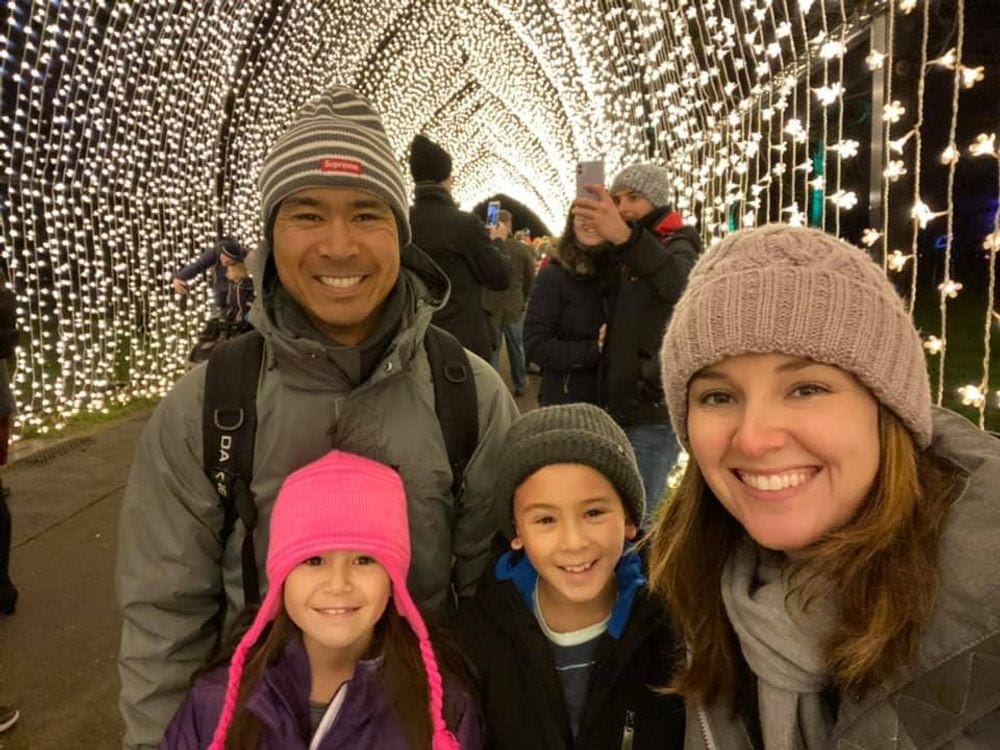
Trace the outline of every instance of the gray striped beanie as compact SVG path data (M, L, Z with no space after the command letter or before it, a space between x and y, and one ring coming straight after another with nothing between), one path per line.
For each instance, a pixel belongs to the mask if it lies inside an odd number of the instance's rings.
M300 108L289 127L281 134L264 159L259 177L265 233L269 236L275 213L281 201L298 190L313 187L348 187L366 191L379 197L389 205L395 215L402 245L409 244L411 237L408 216L408 204L402 171L387 137L380 117L368 100L353 90L342 86L332 86Z
M689 381L697 371L731 356L749 353L783 353L831 365L853 374L911 430L920 448L930 445L932 430L930 388L922 343L903 302L881 268L862 250L817 229L774 224L730 234L701 257L689 276L687 287L675 309L663 342L661 357L664 389L676 434L687 447L686 417Z

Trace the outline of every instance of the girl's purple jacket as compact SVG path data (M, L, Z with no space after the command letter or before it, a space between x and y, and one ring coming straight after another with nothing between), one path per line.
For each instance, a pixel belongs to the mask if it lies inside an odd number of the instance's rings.
M247 708L260 718L264 728L259 748L263 750L307 750L311 741L309 706L310 671L305 651L299 639L292 639L282 658L267 669L247 703ZM378 673L378 660L359 662L347 687L346 698L335 720L319 746L321 750L348 748L378 748L382 750L407 750L402 730L387 701ZM204 750L210 743L220 715L225 694L228 668L219 668L200 679L171 722L160 745L160 750ZM445 714L447 723L464 750L482 750L481 720L478 708L467 693L446 679Z

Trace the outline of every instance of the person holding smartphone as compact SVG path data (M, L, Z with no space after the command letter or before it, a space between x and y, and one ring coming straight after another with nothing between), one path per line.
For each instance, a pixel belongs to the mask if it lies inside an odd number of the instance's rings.
M606 337L601 352L601 399L610 413L623 428L634 448L648 499L647 517L652 517L665 492L667 478L679 453L679 445L672 429L662 390L659 359L660 345L672 312L686 285L688 276L702 248L698 234L671 205L669 171L652 163L638 163L625 168L616 176L609 191L601 184L589 184L574 203L573 214L584 226L612 246L605 298L607 321Z

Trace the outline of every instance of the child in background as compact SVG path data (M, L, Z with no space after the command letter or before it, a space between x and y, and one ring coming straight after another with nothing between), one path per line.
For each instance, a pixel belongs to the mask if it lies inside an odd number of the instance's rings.
M496 489L506 503L509 546L482 578L476 597L462 604L462 633L477 669L488 747L548 750L593 748L603 750L670 750L683 745L684 715L681 700L657 692L675 669L675 638L663 606L647 592L643 560L629 542L636 538L645 503L642 483L627 436L602 409L583 403L542 408L524 415L510 428Z
M319 750L342 748L477 750L481 744L478 711L466 694L449 681L445 687L425 624L406 587L410 548L405 491L399 474L384 465L348 453L334 452L290 475L281 487L271 518L267 562L268 592L251 626L239 642L228 668L217 669L200 679L166 731L161 747L171 750L250 748Z
M235 324L246 324L246 329L250 328L247 318L250 308L255 296L253 282L244 263L236 261L226 267L227 289L226 302L220 317L224 323Z

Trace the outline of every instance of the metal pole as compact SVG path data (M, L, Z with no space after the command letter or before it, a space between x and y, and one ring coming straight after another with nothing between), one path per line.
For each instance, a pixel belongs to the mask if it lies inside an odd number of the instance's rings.
M891 73L887 65L872 72L872 106L870 148L869 226L879 228L883 226L884 212L886 208L883 204L883 168L885 156L885 124L883 115L887 80ZM891 41L888 37L888 28L886 14L882 12L873 17L870 28L870 50L884 55L888 52ZM877 262L884 264L887 238L883 238L883 242L878 243L879 250L872 249Z

